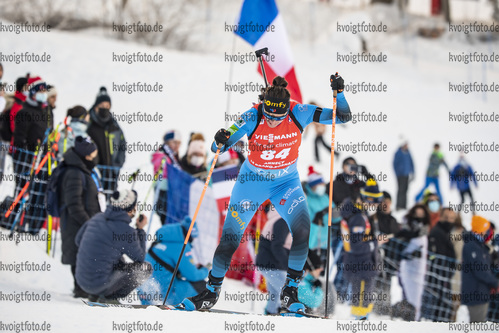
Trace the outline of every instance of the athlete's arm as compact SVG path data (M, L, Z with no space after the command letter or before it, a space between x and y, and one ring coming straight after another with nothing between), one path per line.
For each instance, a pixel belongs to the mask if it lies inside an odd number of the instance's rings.
M321 108L317 106L308 104L298 104L294 107L293 112L296 118L304 128L312 122L317 122L322 124L331 125L332 123L332 116L333 110L328 108ZM343 92L337 93L336 123L340 124L345 123L351 120L351 113L348 102L347 102Z
M231 134L228 140L225 145L221 149L221 153L225 152L236 143L245 135L249 135L254 129L256 125L257 119L257 111L255 108L251 108L251 109L242 114L238 120L231 126L227 129ZM214 140L211 147L212 152L217 152L217 146Z

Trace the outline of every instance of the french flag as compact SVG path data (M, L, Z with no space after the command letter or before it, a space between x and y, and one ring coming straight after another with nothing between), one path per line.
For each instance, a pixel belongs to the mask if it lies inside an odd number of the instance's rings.
M268 47L270 55L275 55L274 61L266 62L264 56L264 66L268 79L270 84L275 76L282 76L287 80L288 84L287 88L290 92L292 99L302 104L302 97L298 82L296 77L292 55L283 20L279 12L274 0L244 0L238 22L238 28L235 33L252 45L255 50ZM261 73L259 65L257 70Z

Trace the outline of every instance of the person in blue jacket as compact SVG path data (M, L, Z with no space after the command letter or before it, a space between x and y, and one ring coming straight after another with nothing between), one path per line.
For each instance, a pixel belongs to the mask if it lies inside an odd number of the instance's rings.
M149 250L146 256L145 261L150 263L154 270L150 278L138 288L138 294L142 304L162 304L181 250L188 230L192 220L187 216L181 223L177 223L167 224L157 230L155 237L155 241ZM205 280L208 275L208 269L195 263L192 256L192 247L191 243L194 238L198 237L198 233L197 223L195 223L191 232L190 238L186 246L183 258L180 263L176 277L171 290L167 299L167 304L173 305L181 302L184 298L196 295L200 290L204 289Z
M409 150L407 141L405 141L399 148L395 154L393 162L393 166L397 178L398 188L397 195L396 210L405 209L407 208L407 194L409 182L414 178L414 166L411 154Z
M76 266L76 280L83 290L89 294L89 300L107 303L119 303L118 298L124 298L151 275L152 271L151 265L144 261L146 250L146 234L143 229L147 222L146 216L136 219L136 228L132 228L129 224L136 213L137 193L132 190L122 190L114 192L104 213L96 214L82 226L76 236L75 241L78 248ZM133 262L125 263L124 255L128 256Z
M297 166L302 130L313 121L332 125L333 110L300 103L290 100L290 93L286 88L288 83L283 77L277 76L263 94L263 102L255 105L247 111L227 130L221 129L217 132L211 149L214 153L220 145L221 152L225 152L240 140L244 135L248 135L248 157L242 165L236 182L233 188L220 242L214 255L213 265L205 291L195 296L184 300L179 306L187 310L209 309L214 306L218 299L224 277L230 265L232 256L238 247L243 233L260 205L269 198L279 214L288 224L293 240L290 251L286 281L281 293L281 306L292 312L304 311L305 307L298 299L297 287L303 276L303 269L308 253L310 219L303 190L300 182ZM348 122L351 118L350 108L343 94L344 80L336 74L330 76L331 88L338 92L336 119L338 123Z
M361 189L361 195L354 200L350 198L345 199L340 208L343 219L341 224L343 243L345 253L343 259L343 272L345 278L349 283L351 287L351 314L356 319L366 319L373 308L373 293L375 276L379 274L377 254L377 241L375 237L372 237L370 224L366 212L368 210L375 210L381 202L383 198L383 194L379 190L375 180L370 178L366 183L365 187Z
M499 281L494 275L492 269L492 259L489 253L489 247L485 244L493 238L493 230L489 221L475 214L472 218L472 223L471 232L464 234L463 238L464 242L461 275L462 273L461 292L461 304L468 307L470 318L470 322L485 322L489 305L491 290L498 288Z
M471 183L474 183L477 188L478 185L473 170L467 162L463 156L461 156L458 163L451 172L450 176L451 184L452 189L455 185L458 190L460 194L461 198L461 204L464 204L465 199L465 195L468 194L470 198L472 211L474 212L474 202L473 195L471 191Z
M304 187L307 198L307 204L311 221L309 241L309 248L317 253L320 257L324 266L326 262L328 243L328 221L329 199L325 183L321 175L314 170L311 165L309 168L308 180ZM334 236L339 232L341 217L333 201L332 228L332 232ZM333 236L333 240L338 238ZM334 247L336 243L332 246Z

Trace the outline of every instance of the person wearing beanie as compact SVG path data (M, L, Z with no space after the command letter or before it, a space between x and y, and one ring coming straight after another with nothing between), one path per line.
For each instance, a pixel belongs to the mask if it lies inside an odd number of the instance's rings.
M201 133L193 133L191 137L186 154L181 158L180 164L183 170L197 178L202 179L206 178L207 171L206 168L206 162L207 156L204 137Z
M372 295L374 288L374 277L379 274L380 270L378 266L377 249L377 241L375 237L372 237L371 226L367 217L367 212L375 210L379 204L383 194L378 189L376 182L371 178L367 183L362 195L358 195L354 198L347 197L339 207L343 219L341 222L341 238L343 242L344 255L341 261L343 277L351 286L351 295L352 299L351 316L355 319L367 319L373 308Z
M16 176L16 195L24 186L27 178L20 176L29 172L36 152L43 142L43 152L45 153L48 148L47 140L49 134L53 128L53 116L51 111L47 107L47 86L44 80L37 76L28 78L27 97L21 108L15 116L15 129L13 133L13 149L14 171L18 176ZM40 229L45 221L47 214L46 210L38 203L43 202L47 184L46 182L39 182L32 190L26 205L27 209L24 215L24 222L22 227L27 228L29 233L38 233ZM47 179L48 175L47 166L44 166L38 173L39 179ZM11 218L15 218L15 214L11 214Z
M97 155L97 150L96 146L90 139L77 136L75 146L69 149L63 156L63 160L57 168L61 168L62 175L58 179L58 194L61 214L60 219L61 224L62 250L62 263L66 265L70 265L74 280L74 286L73 297L88 297L78 284L75 277L76 261L78 249L75 243L75 238L82 225L93 216L101 211L99 200L99 189L101 190L100 182L97 176L93 170L95 164L94 160Z
M47 84L38 76L28 78L28 96L23 104L22 109L17 112L15 116L15 129L13 133L13 142L14 146L33 152L37 149L39 142L43 142L47 129L53 129L53 115L51 111L47 109Z
M419 321L422 315L423 295L425 288L426 282L428 247L428 233L430 221L430 213L427 207L422 204L415 204L404 217L401 229L385 246L385 254L390 260L385 262L391 263L391 270L398 270L399 281L403 291L403 300L397 303L392 306L392 317L400 317L404 320L409 321Z
M90 120L87 131L88 134L96 144L99 152L98 159L98 164L106 167L100 168L103 175L103 186L108 199L116 188L119 171L126 159L127 147L123 132L118 123L114 118L110 110L112 105L110 96L108 95L106 87L101 87L93 105L89 110Z
M84 138L88 137L87 130L88 128L89 114L83 106L77 105L67 110L67 115L65 121L65 127L61 130L59 130L60 135L59 140L57 144L58 150L58 157L61 158L63 154L75 145L75 141L76 137L80 136Z
M167 165L170 164L180 169L179 149L181 144L181 139L180 132L176 130L168 130L163 137L163 146L153 153L151 160L154 170L154 174L158 176L158 180L155 184L155 193L157 193L156 206L155 211L159 216L163 225L166 221L167 203L168 194L167 193L168 189L167 176L168 178Z
M47 85L47 112L49 112L53 117L53 112L56 107L57 95L57 91L54 85Z
M146 249L146 234L143 229L147 223L147 218L142 215L136 218L135 229L129 225L136 213L137 193L133 190L124 189L113 192L105 211L94 216L86 222L77 234L75 242L78 247L78 251L76 263L76 280L83 290L89 294L89 300L107 303L119 303L118 299L124 298L145 281L152 274L152 266L145 261ZM124 254L134 262L132 264L125 261Z
M486 244L493 238L493 229L490 222L482 216L473 215L471 225L471 232L464 234L463 258L461 274L462 281L461 286L461 304L467 306L469 311L470 322L482 322L486 321L490 298L492 289L496 294L498 291L499 281L490 268L493 262Z
M391 208L392 202L390 194L383 190L383 198L375 213L369 216L369 221L372 227L371 230L372 235L377 238L378 243L380 246L385 243L400 230L400 225L391 213ZM389 270L382 270L376 280L375 288L377 294L387 295L385 296L387 297L375 303L373 310L376 314L386 315L390 315L391 305L390 293L391 287L391 282L393 275ZM380 261L384 260L384 251L379 250L378 253Z
M304 191L306 195L307 205L311 221L309 241L309 248L318 254L324 264L327 256L328 226L328 220L329 198L324 180L321 174L317 173L311 165L309 168L308 179L304 186ZM334 203L333 204L332 230L333 240L333 249L335 249L334 245L338 245L334 241L338 238L333 236L338 234L340 228L339 223L341 221L341 217Z
M179 223L170 223L164 225L156 231L155 237L156 241L151 247L146 256L145 261L150 263L154 269L151 277L138 288L138 294L142 304L158 304L158 300L162 302L168 288L175 267L184 243L186 235L191 223L191 218L187 216ZM208 272L207 268L195 262L193 255L193 240L197 238L199 234L196 221L192 230L182 259L178 268L178 273L174 280L172 289L167 299L167 304L177 304L186 297L194 296L204 287ZM160 295L164 295L160 300Z
M449 295L451 294L454 271L449 268L455 266L456 262L456 255L451 235L452 230L458 217L457 213L450 208L446 207L441 209L439 220L431 230L428 236L428 250L432 259L429 263L426 291L431 291L425 293L423 302L424 306L423 311L424 317L434 321L448 322L452 321L454 314L453 302L449 302Z
M351 157L347 157L342 164L343 172L337 175L333 183L333 201L338 207L347 197L354 198L358 196L361 188L365 186L365 181L361 178L370 178L371 176L367 171L365 167L357 164L356 160ZM329 183L325 186L329 189Z

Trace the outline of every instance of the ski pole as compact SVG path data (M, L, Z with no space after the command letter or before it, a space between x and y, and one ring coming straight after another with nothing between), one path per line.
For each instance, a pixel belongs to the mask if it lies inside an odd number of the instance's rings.
M263 102L264 97L264 93L267 87L268 87L268 83L266 74L263 62L262 56L263 54L268 55L268 48L266 47L255 51L256 56L258 59L264 80L265 84L265 90L263 87L261 90L261 95L259 95L259 99Z
M333 90L333 100L332 123L331 151L330 162L331 160L330 175L329 200L328 219L328 244L327 253L326 282L325 299L325 303L324 318L327 319L328 317L328 300L329 278L329 265L330 261L331 239L332 210L333 188L333 184L334 172L333 174L334 166L334 159L335 137L336 114L337 100L337 90ZM338 73L336 72L335 76L338 77Z
M206 180L199 200L193 217L190 226L186 235L182 249L178 259L167 290L163 303L165 305L167 299L175 278L177 274L180 262L182 258L187 244L189 239L200 208L203 199L206 191L208 187L216 162L220 153L221 148L224 146L221 142L217 147L217 150L210 169Z

